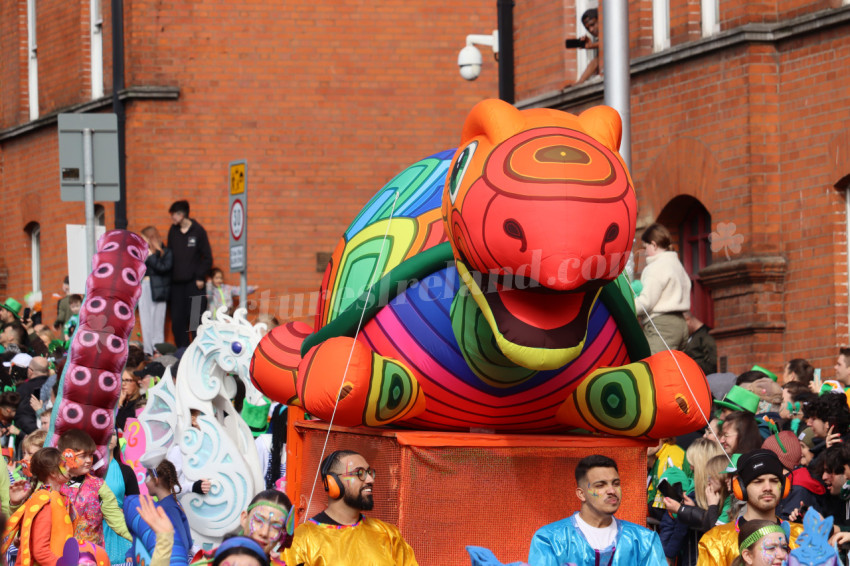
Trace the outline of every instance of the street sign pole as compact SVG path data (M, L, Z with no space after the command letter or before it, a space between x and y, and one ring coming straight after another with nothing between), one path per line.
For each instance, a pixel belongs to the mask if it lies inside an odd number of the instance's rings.
M229 163L229 198L230 268L231 272L240 272L240 307L247 308L247 163L244 159Z
M92 132L91 128L83 128L83 153L84 199L86 226L86 250L87 270L92 270L92 262L95 250L95 233L94 200L93 156Z
M241 272L240 277L240 307L247 308L247 268Z

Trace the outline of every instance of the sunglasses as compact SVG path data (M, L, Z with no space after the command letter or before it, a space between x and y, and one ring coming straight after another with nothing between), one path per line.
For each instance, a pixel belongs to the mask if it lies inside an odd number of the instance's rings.
M376 471L372 468L367 468L359 467L352 471L344 473L338 474L340 476L355 476L361 481L365 481L367 477L374 479L376 475Z

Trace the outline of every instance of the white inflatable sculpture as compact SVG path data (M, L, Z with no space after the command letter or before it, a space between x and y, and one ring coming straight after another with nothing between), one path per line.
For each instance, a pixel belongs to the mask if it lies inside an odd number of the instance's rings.
M266 401L252 384L249 375L249 367L253 353L266 327L262 324L253 326L246 320L246 309L237 309L232 317L226 315L224 306L213 319L209 313L204 314L196 338L181 357L175 385L169 370L149 393L146 407L139 417L146 439L146 450L142 463L148 468L156 466L175 442L179 447L182 457L182 472L191 482L210 478L212 487L208 494L184 493L179 497L189 521L195 544L208 548L219 544L222 537L238 528L240 514L248 505L253 496L265 487L261 466L251 431L230 402L236 391L235 379L242 380L246 389L246 401L259 406ZM196 428L191 425L191 410L199 411Z

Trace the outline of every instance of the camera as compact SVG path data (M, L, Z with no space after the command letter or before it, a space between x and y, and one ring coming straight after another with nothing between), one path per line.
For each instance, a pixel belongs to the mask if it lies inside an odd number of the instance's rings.
M477 48L471 45L467 45L459 51L458 60L458 65L460 69L460 73L463 78L470 81L477 79L480 74L482 66L482 54Z

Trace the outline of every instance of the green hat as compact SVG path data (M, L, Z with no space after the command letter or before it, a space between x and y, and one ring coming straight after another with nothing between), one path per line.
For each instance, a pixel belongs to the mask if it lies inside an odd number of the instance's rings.
M9 297L0 307L5 309L12 313L18 319L22 306L18 301L13 298Z
M775 382L779 381L778 380L778 376L774 373L768 370L763 367L758 365L754 365L751 369L751 371L758 371L763 373L769 377Z
M742 411L754 414L757 412L760 399L758 395L742 387L736 385L732 387L723 400L715 401L715 404L734 411Z
M255 438L265 433L268 428L268 416L271 403L267 402L260 405L254 405L246 401L243 404L241 415L243 419L249 427L252 433Z

